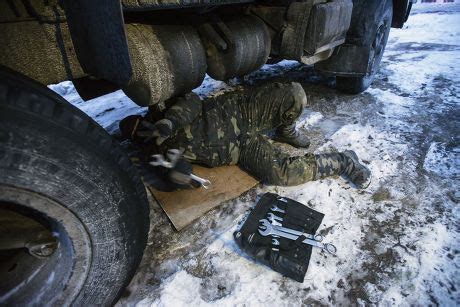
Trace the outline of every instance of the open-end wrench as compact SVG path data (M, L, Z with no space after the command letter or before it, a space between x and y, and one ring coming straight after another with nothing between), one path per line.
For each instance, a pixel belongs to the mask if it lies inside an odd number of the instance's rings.
M194 180L200 184L204 189L209 189L212 185L211 181L207 179L202 178L192 173L191 175L190 173L190 177L193 181Z
M320 234L316 234L316 235L306 233L292 229L288 228L282 226L281 222L284 220L280 217L270 212L270 213L267 214L267 218L274 227L275 228L280 231L288 233L299 236L303 235L307 238L315 240L320 242L322 241L324 237Z
M302 235L309 239L311 239L320 242L323 240L323 236L321 234L317 234L315 235L306 233L292 229L276 225L272 223L274 229L275 229L278 231L284 232L290 234L297 236L301 236Z
M261 224L258 229L259 233L263 236L274 235L278 236L292 240L297 240L299 236L284 232L277 230L267 219L263 219L259 221ZM337 250L333 244L327 243L323 243L310 239L305 239L301 242L303 243L317 247L327 251L331 254L335 254Z
M285 213L285 210L282 209L275 205L272 205L270 209L271 211L276 212Z
M279 248L280 244L279 239L275 238L272 238L272 243L273 247L271 249L274 251L278 252L279 250Z
M283 218L278 216L271 212L270 211L267 215L267 218L270 220L276 220L278 222L282 222L283 220Z
M270 221L272 225L281 226L283 225L280 223L283 219L277 216L272 213L268 213L267 216L268 220Z
M171 162L165 160L163 155L161 154L154 154L156 155L152 155L151 158L152 159L149 163L150 165L155 166L161 166L167 168L173 168L175 164Z
M281 222L284 220L280 217L271 212L267 214L267 218L274 227L275 228L280 231L288 233L299 236L303 235L307 238L312 239L317 241L321 241L323 240L323 236L319 234L314 235L288 228L282 226Z
M282 221L283 219L277 216L272 213L269 213L267 214L268 218L272 224L273 225L283 226L282 225L279 221ZM279 246L279 238L281 237L274 235L272 235L272 245L276 245Z
M169 149L167 152L168 161L165 160L163 155L159 154L156 154L151 156L152 160L148 163L153 166L161 166L167 168L173 168L180 157L181 153L180 150L176 149ZM212 185L211 181L207 179L202 178L192 173L189 177L193 180L197 182L199 185L206 189L209 189Z
M278 200L282 202L287 203L288 202L285 198L281 197L278 196L277 199Z

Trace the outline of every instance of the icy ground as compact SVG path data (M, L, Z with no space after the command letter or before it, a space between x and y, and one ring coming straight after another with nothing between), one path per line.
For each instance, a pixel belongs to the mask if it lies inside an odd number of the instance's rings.
M301 304L330 305L342 304L421 305L460 305L459 250L460 149L459 145L460 123L459 95L460 81L460 4L445 6L417 7L403 30L393 29L380 72L372 87L360 96L348 96L335 91L333 80L323 79L308 68L293 62L284 62L278 65L266 66L242 80L233 80L228 83L214 81L208 78L196 91L204 96L232 90L239 84L255 84L275 80L292 80L302 82L311 103L298 126L312 136L312 150L317 153L331 149L335 150L354 149L373 172L373 181L368 189L361 191L351 188L344 179L329 179L293 187L260 186L211 212L181 232L175 231L157 204L151 204L151 233L141 266L118 305L163 306L247 306L269 305L296 306ZM231 237L236 223L261 195L267 191L276 192L304 203L326 214L319 231L338 247L337 257L314 250L305 281L301 284L285 278L243 256ZM117 121L126 115L144 112L119 91L88 102L82 102L70 82L50 86L90 115L112 133L116 132Z

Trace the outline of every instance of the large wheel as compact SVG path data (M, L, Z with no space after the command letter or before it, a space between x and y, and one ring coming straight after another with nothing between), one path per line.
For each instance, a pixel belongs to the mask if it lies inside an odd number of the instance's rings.
M372 83L379 68L388 39L392 21L393 9L393 0L386 0L383 11L377 16L376 20L363 17L365 16L355 17L359 19L351 26L367 29L370 33L370 35L365 35L363 44L368 46L369 49L368 70L365 76L346 76L337 76L336 81L337 89L347 93L357 94L367 89ZM372 23L371 27L364 25L364 23ZM362 14L368 14L367 12L363 11Z
M144 188L132 165L108 134L90 118L44 86L0 66L0 305L45 305L107 305L115 302L134 274L143 254L149 228L148 205Z

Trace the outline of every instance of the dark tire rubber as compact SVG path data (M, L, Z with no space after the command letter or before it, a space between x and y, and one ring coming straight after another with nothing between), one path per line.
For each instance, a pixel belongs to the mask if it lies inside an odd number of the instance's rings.
M365 75L367 76L355 77L349 77L337 76L336 79L336 88L342 92L349 94L358 94L364 91L371 85L375 75Z
M187 26L156 26L156 34L161 42L164 49L168 51L169 60L171 64L171 73L174 77L173 87L175 88L173 95L180 95L189 91L199 86L203 82L206 72L207 67L206 60L206 54L197 31L193 27Z
M360 13L366 16L352 16L356 19L352 23L349 33L351 32L355 35L363 37L363 44L369 47L370 51L369 62L370 68L365 76L336 76L336 85L337 89L343 92L351 94L358 94L366 90L372 83L379 68L388 39L391 26L393 11L393 4L392 0L386 0L383 9L377 16L370 15L364 10ZM353 32L363 31L364 28L368 33L355 33ZM373 17L377 19L369 19Z
M20 297L20 302L51 305L63 302L75 305L110 305L116 302L133 276L141 260L146 243L149 227L149 210L145 189L134 167L115 141L92 119L46 87L26 77L0 66L0 190L10 191L21 191L36 198L43 198L56 205L56 210L72 216L75 225L66 225L66 218L56 218L52 222L62 228L81 227L89 238L89 251L83 259L88 268L80 284L66 284L67 280L62 280L53 287L46 287L47 279L43 281L40 297ZM63 289L79 286L71 302L63 294ZM71 247L78 253L81 239L68 234ZM73 271L80 269L72 261L65 269ZM22 208L20 193L16 200L7 200ZM4 205L6 192L0 195L0 208ZM6 297L5 304L14 303L14 299ZM33 210L40 211L33 203L27 203Z
M218 52L216 47L212 48L213 52L208 52L207 57L208 68L207 73L213 78L217 80L226 80L230 78L243 76L256 70L263 66L266 62L269 56L271 44L270 36L267 28L262 20L255 16L245 16L227 22L226 25L232 36L231 38L225 37L224 40L231 41L227 50ZM204 38L206 45L213 44Z

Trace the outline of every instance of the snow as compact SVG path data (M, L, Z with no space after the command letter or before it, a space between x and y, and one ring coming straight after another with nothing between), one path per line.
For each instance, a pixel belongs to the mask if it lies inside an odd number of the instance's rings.
M438 175L443 177L460 178L460 149L458 146L452 150L446 150L446 144L436 142L432 142L430 146L424 160L423 167L425 170L436 173Z
M316 124L322 119L323 119L323 115L319 112L312 112L309 114L304 118L300 120L296 123L296 128L298 129L302 128L309 129L307 128L313 126Z
M392 34L389 40L390 45L386 52L386 56L394 56L394 60L383 67L395 71L389 78L392 83L396 84L403 90L409 93L422 90L426 86L426 82L432 79L436 76L443 76L450 71L459 69L460 55L458 51L459 46L460 28L460 14L444 14L444 13L429 14L429 22L426 14L419 14L411 16L409 22L405 25L403 29L393 29ZM406 46L412 52L402 53L393 50L398 47L402 45ZM459 74L449 74L455 82L459 82L460 78Z
M460 14L447 14L443 12L438 12L440 13L430 14L428 21L426 14L421 14L411 15L409 21L404 25L402 29L392 29L390 40L390 44L398 44L407 43L414 47L419 47L425 44L434 44L435 47L442 46L442 44L449 45L456 45L459 43L458 38L460 35ZM447 24L450 26L446 29Z
M212 79L209 75L206 74L205 78L203 81L202 85L192 91L194 92L200 96L201 98L210 97L223 94L223 93L231 91L235 88L229 84L225 82Z
M83 111L91 117L110 133L114 133L118 131L118 122L127 116L132 115L144 114L147 112L147 108L140 107L125 95L121 90L84 102L78 94L71 81L65 81L58 84L53 84L48 87L53 90L65 98L71 103Z
M194 91L202 97L218 95L245 85L283 79L302 82L309 98L309 106L296 126L312 136L311 151L316 153L353 149L373 173L371 185L365 190L354 189L344 178L332 178L290 187L260 185L245 195L213 211L180 233L174 231L157 205L152 207L152 230L141 268L118 305L161 306L243 306L279 305L284 306L313 305L456 305L459 301L459 243L458 217L460 154L459 140L460 34L460 5L453 4L446 11L434 6L416 5L415 12L403 29L393 29L377 80L369 90L358 96L343 95L328 87L329 83L318 76L305 77L306 73L314 73L296 62L284 61L274 65L264 65L260 70L240 79L221 82L206 76L204 83ZM250 259L241 252L233 240L232 233L247 209L265 192L274 192L301 202L325 214L320 230L326 241L334 243L339 250L334 257L314 249L305 281L301 284L285 278ZM81 100L70 82L49 86L87 113L112 133L116 132L116 123L126 115L144 113L146 108L139 108L120 91L85 102Z

